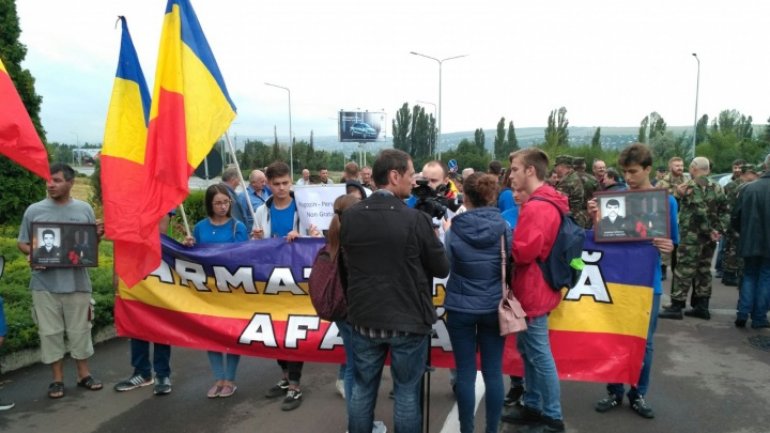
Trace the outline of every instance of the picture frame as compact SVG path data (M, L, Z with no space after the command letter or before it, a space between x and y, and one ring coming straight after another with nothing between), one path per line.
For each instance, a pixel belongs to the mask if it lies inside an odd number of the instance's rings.
M32 236L30 255L30 266L55 267L98 267L98 240L96 224L80 223L34 222L31 224Z
M667 191L662 189L649 189L634 191L611 191L594 193L599 211L594 226L595 242L624 242L649 240L660 237L670 238L669 200Z

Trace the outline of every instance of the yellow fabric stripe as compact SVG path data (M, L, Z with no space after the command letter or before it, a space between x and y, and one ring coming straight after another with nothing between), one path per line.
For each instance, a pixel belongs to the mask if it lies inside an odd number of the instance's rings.
M137 82L116 77L110 102L105 130L105 137L101 154L126 159L142 165L144 161L146 148L147 128L145 124L140 90Z
M0 71L7 73L7 71L1 59L0 62Z
M190 167L196 167L201 163L217 140L221 137L236 116L225 96L215 79L204 64L187 45L183 45L181 53L184 82L195 84L185 86L184 90L185 110L185 119L187 142L187 159Z
M262 312L270 314L272 319L280 321L287 320L290 313L294 315L316 315L309 296L292 295L286 291L276 295L263 295L264 283L257 285L258 294L245 294L239 289L234 289L232 293L206 292L200 292L193 288L174 284L165 284L152 277L141 282L132 288L128 290L121 279L119 287L119 296L125 300L139 301L152 306L185 313L198 314L210 316L250 320L255 312ZM206 285L208 287L217 287L214 279L210 278ZM297 283L307 293L307 283Z
M161 36L161 40L156 69L156 74L150 114L150 121L158 116L158 105L160 88L173 92L182 93L184 89L182 71L180 67L181 63L181 53L183 44L181 40L181 21L178 5L174 5L171 12L166 14L164 18Z
M616 334L646 338L652 305L653 290L649 287L628 285L613 283L606 283L613 303L604 303L596 302L592 297L584 296L578 301L568 301L562 300L558 308L553 311L549 319L549 330L606 333Z

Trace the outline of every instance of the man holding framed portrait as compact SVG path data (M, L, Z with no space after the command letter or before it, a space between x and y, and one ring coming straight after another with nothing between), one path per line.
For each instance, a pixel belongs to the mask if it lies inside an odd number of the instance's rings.
M72 198L70 193L74 183L75 172L68 164L55 163L50 166L51 178L46 182L48 197L29 206L24 213L17 240L17 246L21 252L28 255L32 269L30 284L33 303L33 315L39 331L42 363L51 365L53 379L48 388L48 397L54 399L63 397L65 392L63 377L63 359L67 351L75 359L78 377L77 386L95 391L103 388L102 383L91 376L87 361L94 353L91 335L91 322L93 318L91 299L92 286L87 270L81 266L73 266L73 259L66 257L67 246L61 249L59 257L44 259L41 255L52 254L54 247L62 247L69 229L93 229L91 237L95 255L95 243L103 233L103 223L97 222L92 207L83 201Z
M597 223L597 243L601 238L602 223L599 203L603 197L606 217L612 212L617 212L619 218L621 206L620 197L624 198L626 224L622 231L628 236L603 239L607 241L649 241L662 254L670 254L679 240L679 234L677 220L677 203L673 196L667 194L665 190L654 190L650 180L653 160L651 150L642 143L634 143L623 150L619 156L618 162L629 188L625 195L617 192L597 193L597 198L588 201L588 212ZM646 397L650 382L654 336L662 291L662 274L659 260L654 269L655 274L650 319L644 357L638 380L630 386L627 396L632 409L639 415L648 419L654 418L654 412L647 402ZM624 384L613 383L607 385L607 396L596 402L595 407L596 412L603 413L622 405L625 391ZM664 225L669 229L664 235L661 230ZM614 209L613 199L617 200L618 210ZM662 194L663 204L657 195ZM660 217L668 222L660 222Z

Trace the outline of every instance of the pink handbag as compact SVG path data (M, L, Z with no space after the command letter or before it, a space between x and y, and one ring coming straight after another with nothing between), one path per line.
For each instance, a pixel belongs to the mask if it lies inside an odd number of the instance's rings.
M502 297L498 309L498 314L500 330L500 335L503 336L527 330L526 314L508 286L506 275L506 264L507 256L505 250L505 236L501 236L501 253Z

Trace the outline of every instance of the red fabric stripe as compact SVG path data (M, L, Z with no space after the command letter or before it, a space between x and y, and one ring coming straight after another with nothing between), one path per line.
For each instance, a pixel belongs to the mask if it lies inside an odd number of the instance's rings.
M636 337L605 333L594 333L567 331L550 331L550 342L560 379L565 380L634 384L638 381L647 340ZM522 361L516 347L516 336L509 336L506 342L503 363L503 369L506 374L523 376ZM620 351L619 348L628 348Z
M16 90L10 77L6 72L0 70L0 120L0 153L44 179L50 179L50 174L47 151L36 131L28 113Z

